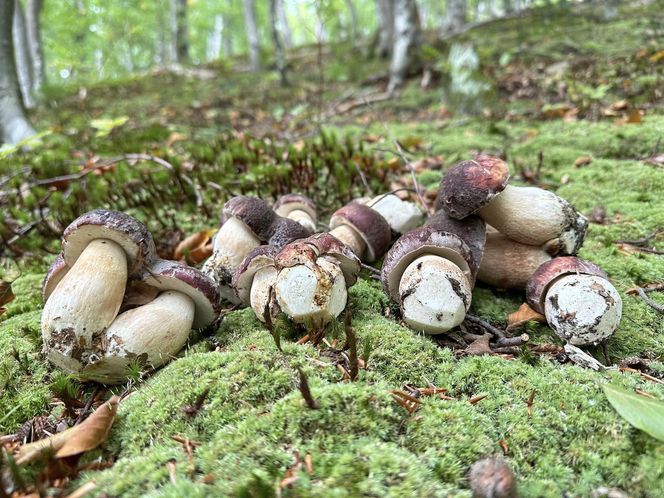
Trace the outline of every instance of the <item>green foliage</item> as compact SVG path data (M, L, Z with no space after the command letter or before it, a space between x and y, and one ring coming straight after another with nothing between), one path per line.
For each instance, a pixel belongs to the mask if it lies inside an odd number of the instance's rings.
M664 403L658 400L649 398L609 385L604 385L603 389L609 401L619 414L635 427L642 430L657 439L664 442Z

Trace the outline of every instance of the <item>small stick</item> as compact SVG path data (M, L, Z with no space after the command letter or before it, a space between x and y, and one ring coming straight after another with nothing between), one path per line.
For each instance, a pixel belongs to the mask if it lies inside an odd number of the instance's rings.
M302 395L308 408L313 409L318 409L319 407L318 403L316 402L311 393L308 383L308 381L303 371L298 367L299 379L300 379L299 388Z
M472 406L488 396L488 394L480 394L469 399L468 401Z
M659 313L664 314L664 306L651 299L646 293L642 287L636 287L635 289L638 295L646 304Z
M465 320L476 325L477 325L490 333L498 338L505 338L505 334L503 331L492 325L488 322L474 315L466 314Z
M81 421L82 422L86 414L90 409L93 402L96 396L99 392L102 386L97 386L92 393L86 403L83 409L75 421L74 425L78 425Z
M529 335L524 333L519 336L513 337L502 337L497 340L495 344L499 347L504 347L521 346L529 341Z

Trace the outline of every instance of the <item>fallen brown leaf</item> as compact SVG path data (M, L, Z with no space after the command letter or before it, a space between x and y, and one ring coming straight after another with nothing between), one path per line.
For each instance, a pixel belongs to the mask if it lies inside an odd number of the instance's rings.
M208 258L212 253L212 245L210 241L214 230L203 230L189 236L179 243L174 252L174 259L179 260L185 259L188 264L197 264Z
M486 333L471 343L464 351L465 354L470 355L477 355L492 354L492 351L490 347L489 342L493 335L489 333Z
M16 461L20 465L30 463L50 451L55 451L55 457L59 459L78 455L96 448L106 440L112 425L120 400L120 396L114 396L103 404L87 419L79 425L73 427L44 439L20 447Z
M518 309L518 310L508 315L508 321L507 330L513 330L531 321L544 323L547 319L541 314L532 309L527 303L523 303Z
M0 281L0 317L7 309L3 306L15 299L10 282Z
M591 156L585 155L586 156L581 156L577 158L573 164L574 168L578 168L587 165L591 163L593 159Z

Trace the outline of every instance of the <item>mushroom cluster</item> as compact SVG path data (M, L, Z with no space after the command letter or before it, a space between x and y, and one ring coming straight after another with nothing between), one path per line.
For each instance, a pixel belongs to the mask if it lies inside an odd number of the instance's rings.
M126 380L133 362L137 362L144 368L156 368L166 363L183 347L192 328L203 328L215 321L219 314L219 293L217 284L199 270L176 263L157 259L153 238L142 223L123 213L106 210L96 210L80 216L63 233L62 252L49 269L42 288L45 303L41 323L45 352L49 361L58 367L85 380L94 380L105 383L117 383ZM137 307L128 310L130 302L139 303Z
M476 250L475 255L479 254L478 280L497 288L508 289L527 289L528 301L535 310L544 314L550 326L564 340L575 345L594 344L610 336L618 327L623 305L618 293L608 280L606 274L597 266L574 256L583 243L588 222L572 205L552 192L535 187L519 187L508 184L509 171L506 163L498 158L480 154L474 160L461 162L453 166L442 179L435 207L452 219L476 224L478 217L486 223L486 241L483 254ZM443 299L440 292L428 302L425 294L412 292L406 284L398 293L395 284L388 279L398 242L385 260L383 274L386 290L402 307L405 321L415 328L437 332L440 328L408 318L409 308L427 309L430 316L439 310L448 310L441 302L429 309L425 303ZM461 226L447 226L447 235L465 233L465 243L480 240L476 237L468 239L468 232ZM467 295L467 288L460 285L458 295L462 298ZM457 303L454 316L462 316L461 304ZM405 304L409 298L415 303L410 307ZM420 283L418 289L425 287Z

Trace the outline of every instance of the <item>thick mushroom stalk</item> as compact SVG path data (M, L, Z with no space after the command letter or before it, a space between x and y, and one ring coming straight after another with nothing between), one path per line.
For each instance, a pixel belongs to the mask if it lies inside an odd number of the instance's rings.
M366 205L381 215L388 223L392 231L400 235L421 225L424 221L424 213L416 204L402 199L393 193L389 193L377 196L365 202Z
M385 218L377 211L360 202L352 201L335 212L330 219L330 234L348 246L361 260L369 263L382 256L388 250L391 240L391 227Z
M297 323L302 323L310 327L321 327L339 315L345 307L348 299L347 289L355 283L360 270L360 262L356 255L345 245L329 233L321 233L290 244L282 249L275 257L275 265L278 273L274 285L275 296L279 307L290 319Z
M317 215L315 203L309 197L299 194L287 194L279 197L273 207L277 215L294 220L307 229L311 233L316 232Z
M237 296L232 287L232 279L235 272L243 260L251 250L263 244L268 244L280 248L291 241L308 236L311 232L302 225L291 219L281 217L274 212L267 203L258 198L243 196L238 196L230 200L224 205L222 224L214 240L212 255L204 265L202 271L219 283L221 291L221 298L234 303L239 303Z
M528 279L540 265L550 260L552 258L542 247L522 244L507 237L503 234L487 226L487 236L483 255L477 276L478 280L493 287L501 289L525 289Z
M387 294L400 306L404 322L415 330L431 334L443 333L457 326L463 321L471 303L473 287L485 240L485 225L478 217L471 217L463 221L451 220L444 212L437 212L425 226L408 232L398 239L385 258L381 274L381 278Z
M587 227L587 219L576 211L568 202L551 192L535 187L520 187L508 185L509 171L507 164L499 158L479 154L474 160L461 162L452 167L442 179L436 205L436 209L443 209L453 218L462 219L476 212L488 223L508 237L523 244L542 246L552 255L565 254L575 254L582 245Z
M526 290L528 303L537 311L544 314L548 323L560 338L574 345L596 344L610 337L617 329L621 319L622 301L618 292L609 281L606 273L593 263L574 257L561 257L542 264L529 279Z
M79 373L79 377L107 384L125 382L132 369L132 363L137 363L140 368L148 370L160 367L170 361L185 345L192 328L202 328L213 322L219 315L217 304L219 300L217 285L207 276L196 269L171 261L157 260L141 275L141 281L161 292L157 297L148 303L120 314L106 331L103 342L105 348L89 362Z
M94 359L102 347L102 339L106 330L114 320L122 303L128 276L141 270L144 261L153 257L155 250L152 238L144 225L127 215L114 211L96 210L79 217L63 233L63 261L56 260L48 274L43 286L43 294L46 301L42 315L41 326L46 356L55 365L69 373L77 373L87 364Z

